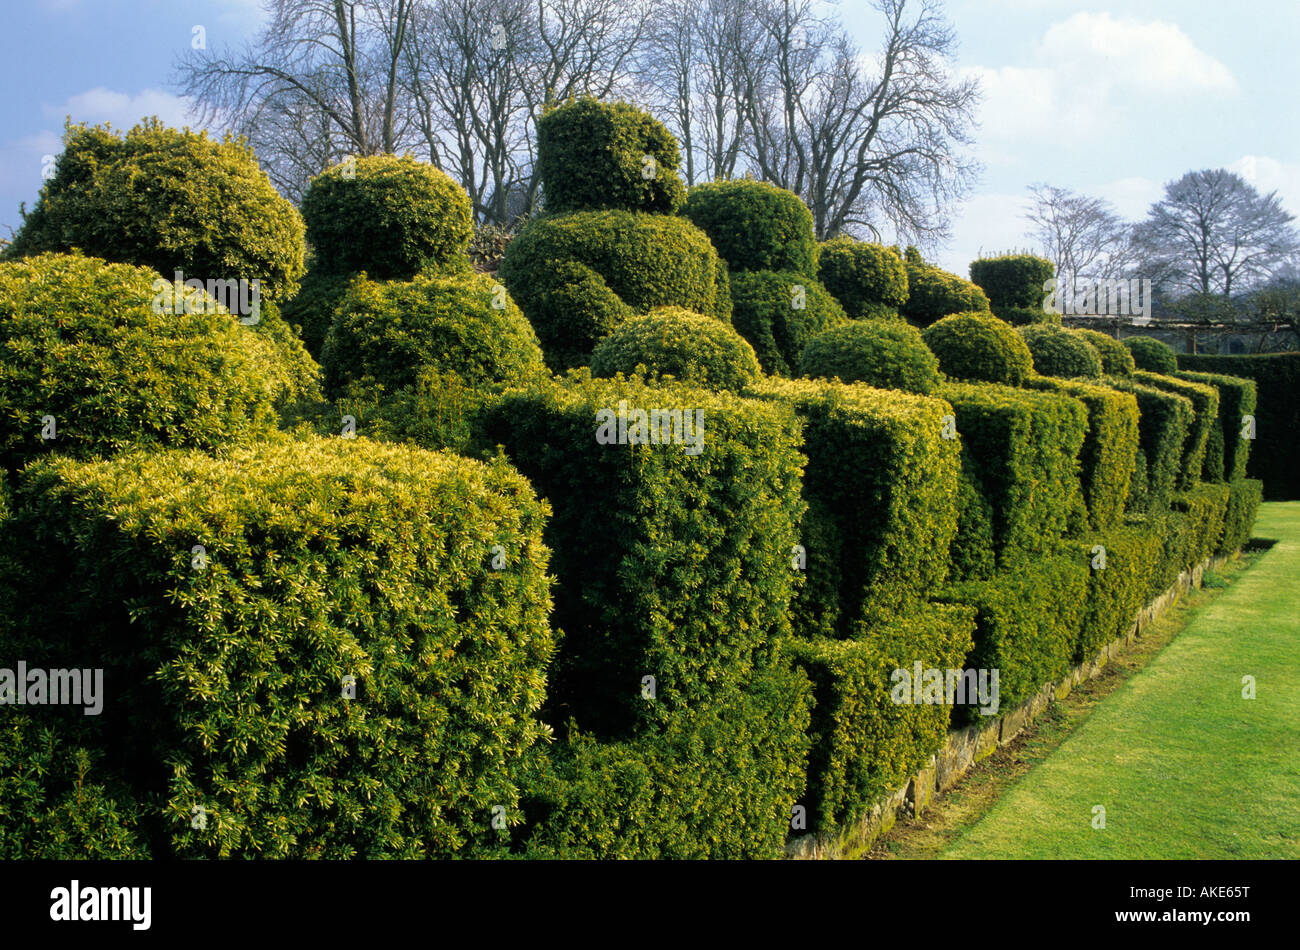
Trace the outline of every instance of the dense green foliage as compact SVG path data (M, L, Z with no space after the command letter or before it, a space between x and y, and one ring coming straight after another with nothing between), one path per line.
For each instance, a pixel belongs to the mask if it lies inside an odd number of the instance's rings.
M683 213L705 232L731 271L791 271L813 277L816 271L817 253L812 213L797 195L768 182L747 179L702 183L689 191Z
M1120 391L1132 394L1137 400L1139 412L1139 446L1144 458L1140 465L1142 477L1135 471L1134 482L1143 504L1129 503L1129 509L1157 511L1167 506L1179 481L1184 448L1193 425L1195 413L1191 400L1185 396L1142 384L1128 377L1106 377L1107 384Z
M52 453L80 458L108 455L132 445L187 446L208 449L266 434L275 428L275 405L293 397L296 387L309 384L295 370L273 337L220 310L206 295L184 294L149 269L78 256L49 254L0 265L0 449L0 467L14 469L30 459Z
M1183 490L1191 489L1200 479L1210 435L1219 419L1219 391L1213 386L1179 379L1169 376L1138 370L1131 376L1137 383L1185 397L1192 403L1194 415L1182 451L1178 487Z
M676 216L608 210L545 216L532 220L508 246L498 275L537 332L549 367L556 370L588 364L595 344L630 316L663 306L673 306L727 320L725 271L707 236L688 221Z
M1166 344L1154 338L1142 336L1133 336L1121 341L1127 347L1132 355L1137 369L1166 375L1174 373L1178 368L1177 357L1173 349Z
M1052 312L1046 311L1040 306L1034 307L1012 307L1004 306L992 312L999 318L1015 326L1042 325L1061 326L1061 315Z
M794 413L786 407L677 385L657 387L634 381L577 379L561 384L543 384L508 394L485 413L484 428L489 444L499 444L555 510L546 535L557 580L554 623L566 635L554 668L548 705L555 723L575 716L581 728L608 738L637 725L664 724L676 712L746 679L787 626L795 573L789 564L802 510L797 473L803 463ZM657 427L650 410L681 410L677 439L663 415ZM656 699L642 698L642 678L655 677Z
M1219 395L1219 410L1207 446L1205 466L1202 476L1206 481L1235 481L1244 477L1252 440L1241 438L1244 417L1255 414L1257 403L1257 386L1254 380L1214 373L1178 372L1176 378L1217 388ZM1221 454L1218 459L1212 458L1212 449Z
M800 614L812 627L799 633L846 636L866 614L898 611L942 583L948 571L948 550L955 533L959 446L956 440L942 438L943 419L952 409L941 399L853 386L802 381L767 381L754 389L758 396L792 405L803 421L804 447L808 460L802 488L810 509L802 542L808 554L807 573L812 584L801 592ZM834 532L817 532L819 516L833 518ZM835 582L823 585L816 575L829 565Z
M524 755L545 730L537 719L555 639L548 622L547 550L541 541L546 506L510 467L355 439L267 442L217 459L192 451L138 453L92 464L62 460L27 470L5 538L17 551L19 608L10 645L35 666L104 666L110 703L79 726L156 818L141 826L153 855L340 858L491 854L502 836L492 825L496 805L514 822Z
M1174 495L1172 505L1174 510L1186 513L1190 521L1191 531L1190 549L1185 561L1189 565L1198 564L1216 552L1219 548L1230 497L1229 485L1223 484L1207 484L1203 483Z
M961 445L963 470L971 477L991 509L994 546L1000 567L1018 560L1020 554L1047 552L1069 529L1072 508L1080 502L1078 457L1088 426L1088 413L1081 401L1063 395L998 386L946 383L937 394L952 404Z
M717 319L676 308L656 308L648 314L625 321L595 347L590 368L595 376L631 375L640 364L653 376L667 375L711 389L738 390L755 381L760 374L759 364L751 345L729 325Z
M680 159L679 145L663 124L644 111L622 102L604 103L592 98L583 98L548 109L537 123L537 171L542 181L545 209L550 214L600 209L671 213L681 208L686 191L677 171Z
M1099 378L1102 374L1103 366L1100 354L1088 341L1062 328L1040 324L1019 327L1018 331L1026 343L1032 355L1034 371L1044 376L1063 378Z
M345 294L352 279L357 275L327 273L314 268L308 270L297 293L282 307L281 314L286 323L295 328L307 350L315 359L320 359L326 338L332 324L336 307Z
M956 379L1019 385L1033 370L1032 355L1024 340L1010 325L987 313L968 312L949 315L926 328L922 339L938 359L942 371L951 378Z
M1132 352L1124 343L1102 332L1085 328L1075 328L1068 331L1087 341L1099 354L1102 364L1102 372L1107 375L1127 376L1132 374L1136 367Z
M1224 519L1222 534L1215 552L1219 554L1230 554L1236 552L1249 540L1262 497L1262 483L1257 480L1241 478L1228 482L1229 496Z
M313 267L327 274L349 274L364 270L376 280L407 279L422 271L469 269L467 252L472 230L469 198L464 189L438 168L408 156L378 155L350 159L325 171L313 179L303 199L302 211L314 256Z
M1076 380L1068 381L1041 378L1028 381L1027 387L1057 392L1077 399L1083 403L1088 412L1088 428L1079 457L1081 483L1092 529L1103 530L1118 522L1123 514L1138 454L1139 438L1139 414L1137 400L1131 393L1118 392L1109 387Z
M155 119L136 126L122 138L106 127L68 126L55 170L4 256L11 260L48 252L77 251L109 261L151 268L172 281L179 270L183 280L258 280L263 301L280 301L293 295L304 272L304 224L296 209L279 195L249 149L239 140L214 141L205 134L166 128Z
M1077 545L1079 562L1089 565L1087 606L1073 658L1077 663L1089 660L1105 645L1128 632L1136 618L1138 610L1146 604L1152 576L1160 563L1161 541L1157 534L1131 526L1115 525Z
M1006 254L1000 256L978 259L970 263L970 280L982 289L987 296L990 308L1000 315L1004 309L1021 308L1042 310L1042 302L1045 295L1044 284L1054 276L1055 268L1052 262L1044 258L1026 254Z
M340 395L348 382L371 379L391 392L412 384L424 366L459 375L470 388L496 387L523 382L544 372L543 356L532 328L501 285L484 275L444 277L420 275L409 281L376 282L361 278L355 280L337 306L337 317L327 338L322 359L326 390L332 397Z
M819 247L817 276L840 303L851 318L858 319L873 316L878 307L898 307L906 303L908 296L907 270L896 250L879 244L860 242L846 235L823 243Z
M1293 434L1300 431L1300 353L1280 353L1260 356L1225 356L1181 355L1178 363L1184 370L1225 375L1253 380L1257 388L1257 403L1254 412L1255 424L1251 439L1243 438L1244 423L1238 419L1229 430L1227 420L1224 424L1225 460L1229 441L1241 440L1238 451L1251 453L1245 470L1251 477L1263 481L1265 500L1300 499L1300 452Z
M972 311L989 312L989 301L983 291L972 283L932 265L908 261L906 265L907 275L908 299L899 308L901 314L916 325L924 327L947 315Z
M882 389L897 389L922 394L933 393L939 383L938 361L926 346L918 329L902 321L856 320L818 334L803 348L798 365L801 376L813 378L837 378L846 383L859 382Z
M764 373L786 376L794 375L801 354L809 342L823 332L848 321L841 306L817 280L793 272L747 271L730 273L733 326L752 344Z
M973 644L974 611L964 607L926 604L907 614L859 627L851 640L818 639L791 641L789 649L797 664L806 670L813 683L816 703L813 709L806 799L812 829L826 829L851 822L874 801L901 785L943 747L953 706L943 703L921 703L921 683L915 683L916 703L895 703L891 695L899 669L911 675L917 662L927 669L960 669Z

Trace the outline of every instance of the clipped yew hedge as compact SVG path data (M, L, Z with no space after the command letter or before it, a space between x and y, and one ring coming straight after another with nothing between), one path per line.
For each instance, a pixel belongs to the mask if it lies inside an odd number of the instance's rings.
M753 346L764 372L773 375L790 376L796 373L801 353L810 341L825 331L844 324L848 319L841 306L819 281L795 272L753 271L733 271L730 275L733 325Z
M1140 383L1128 377L1106 377L1107 384L1120 391L1132 394L1137 400L1139 411L1139 445L1143 458L1135 471L1129 509L1157 511L1168 506L1172 494L1179 482L1183 452L1194 422L1195 412L1191 400L1185 396Z
M1034 370L1044 376L1072 379L1077 378L1099 378L1103 371L1103 364L1099 353L1088 341L1062 328L1040 324L1020 327L1018 331L1028 346L1032 355Z
M592 355L592 373L596 376L630 375L641 365L654 377L667 375L711 389L740 390L757 379L761 371L754 349L733 327L717 319L676 308L657 308L646 315L633 318L623 323L597 345Z
M862 382L877 388L902 390L922 394L933 393L940 381L938 361L926 346L918 329L902 321L858 320L832 328L812 338L800 354L798 366L802 376L813 378L838 379L845 383Z
M1034 255L1022 254L1006 254L972 261L969 268L971 281L980 287L988 297L990 308L1000 316L1004 309L1022 308L1042 310L1042 301L1045 295L1044 284L1055 275L1055 266L1051 261Z
M1245 416L1254 414L1257 406L1257 386L1253 380L1216 373L1183 372L1176 373L1176 378L1213 387L1219 392L1219 410L1210 435L1202 477L1207 481L1234 481L1244 478L1250 449L1253 440L1242 438ZM1219 459L1212 458L1211 447L1217 448L1221 455ZM1217 477L1209 477L1217 472Z
M1132 352L1124 343L1102 332L1086 328L1073 328L1066 331L1088 342L1097 352L1101 360L1103 373L1108 375L1129 376L1136 368Z
M1161 560L1161 538L1154 532L1116 523L1077 545L1077 559L1089 567L1086 609L1073 657L1075 663L1091 660L1102 647L1129 631L1139 610L1146 605L1153 575Z
M815 240L813 215L798 195L768 182L749 179L707 182L689 190L683 214L705 232L731 271L791 271L811 277L816 276L818 247Z
M899 611L934 589L947 576L949 547L956 532L960 446L956 440L943 438L944 417L953 410L941 399L832 383L774 380L756 386L753 393L767 400L791 405L803 423L804 450L808 458L803 487L810 509L802 542L806 550L809 585L801 593L798 611L814 621L813 631L846 637L866 615ZM819 531L820 519L831 519L833 529ZM821 584L822 571L830 571L834 583Z
M1178 486L1182 491L1192 488L1200 479L1209 438L1219 417L1219 394L1215 387L1139 370L1131 376L1137 383L1185 397L1192 403L1194 413L1182 451Z
M923 604L904 615L859 626L852 638L836 640L823 638L790 641L788 648L797 665L804 669L812 681L816 700L812 715L806 803L810 829L819 830L849 824L881 796L895 790L928 761L945 743L953 707L945 703L894 703L895 670L906 670L910 677L919 661L924 669L960 669L973 644L976 611L964 606ZM919 701L922 683L912 683Z
M906 261L908 298L898 309L904 317L918 326L925 327L950 314L970 312L989 312L989 300L982 290L972 283L932 265L915 261Z
M817 276L842 305L850 317L859 319L873 315L885 307L897 308L908 300L907 268L896 249L877 244L858 241L848 236L842 236L819 244Z
M496 853L502 836L492 823L497 805L516 823L524 757L545 731L537 716L556 639L549 624L550 586L542 527L548 508L510 467L353 438L272 441L214 458L194 451L138 453L92 464L60 460L26 470L6 536L22 555L12 584L22 593L12 641L33 666L103 666L108 704L82 727L153 818L141 828L153 857L403 858Z
M1222 532L1215 554L1231 554L1236 552L1250 539L1252 530L1263 495L1263 484L1257 480L1241 478L1228 482L1229 494Z
M1191 536L1186 564L1196 565L1219 550L1231 493L1228 485L1200 483L1186 491L1175 493L1172 504L1173 509L1186 514L1190 522Z
M925 343L938 359L942 371L952 379L989 382L1017 386L1033 372L1033 357L1022 336L1007 323L987 313L963 312L944 317L926 328L922 335Z

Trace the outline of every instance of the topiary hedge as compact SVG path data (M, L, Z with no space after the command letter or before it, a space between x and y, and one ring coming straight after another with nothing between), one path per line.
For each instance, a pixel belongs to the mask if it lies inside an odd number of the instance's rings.
M801 353L798 364L801 375L813 378L838 378L845 383L860 382L882 389L897 389L920 394L933 394L939 383L938 361L926 346L917 329L902 321L859 320L827 330L811 339Z
M1137 399L1130 393L1123 393L1106 386L1083 382L1038 378L1027 382L1027 387L1060 393L1083 402L1088 414L1087 433L1079 456L1081 486L1087 506L1091 526L1096 530L1105 530L1122 518L1139 451L1139 413Z
M795 414L786 406L676 385L652 386L636 380L598 380L576 374L563 384L542 384L509 393L484 411L482 426L488 444L499 444L555 509L546 534L557 584L553 621L566 635L552 674L548 721L563 722L574 716L582 729L604 738L622 738L632 730L661 728L679 712L741 681L764 663L775 636L785 633L796 571L790 566L802 510L799 473L803 463ZM654 676L654 700L643 698L643 677Z
M1213 373L1178 372L1175 378L1214 387L1219 392L1219 411L1210 435L1202 477L1207 481L1235 481L1244 477L1252 440L1241 438L1244 418L1248 415L1254 415L1257 405L1257 386L1253 380ZM1219 453L1217 458L1213 457L1211 447Z
M1262 483L1252 479L1238 478L1228 483L1229 496L1226 508L1222 533L1215 554L1232 554L1238 551L1250 538L1262 497Z
M1225 484L1207 484L1201 483L1173 496L1173 509L1187 514L1191 525L1191 539L1186 564L1192 566L1198 565L1219 549L1230 498L1230 488Z
M1103 366L1099 353L1085 340L1063 329L1044 325L1021 326L1018 331L1028 346L1032 355L1034 371L1044 376L1072 379L1077 378L1099 378L1102 374Z
M860 242L846 235L819 244L817 276L852 318L858 319L873 315L879 307L899 307L908 300L907 268L896 250L879 244Z
M1178 370L1178 363L1175 351L1165 343L1150 337L1137 336L1127 338L1121 341L1129 350L1133 357L1137 369L1169 376Z
M1286 435L1300 430L1300 353L1279 353L1259 356L1229 356L1185 355L1179 356L1179 365L1185 370L1226 375L1254 380L1257 388L1257 402L1250 439L1245 439L1243 420L1236 420L1230 432L1225 421L1225 443L1237 440L1251 443L1238 448L1249 450L1250 457L1246 470L1252 477L1263 481L1266 501L1300 498L1300 456L1296 449L1296 440Z
M1097 352L1101 360L1103 373L1107 375L1129 376L1136 368L1132 352L1124 343L1096 330L1084 328L1073 328L1066 331L1087 341Z
M1102 647L1130 631L1140 609L1147 604L1148 590L1161 558L1161 540L1157 533L1117 523L1076 546L1078 560L1089 567L1086 609L1073 657L1074 662L1085 662L1092 659Z
M985 381L1017 386L1033 371L1032 355L1023 338L1006 323L987 313L969 312L948 315L927 328L922 335L925 343L938 359L941 370L953 379Z
M1181 380L1168 376L1137 370L1132 378L1140 384L1183 396L1191 401L1195 413L1182 449L1180 476L1177 483L1180 489L1187 490L1194 486L1200 479L1210 434L1219 417L1219 398L1217 389L1213 386Z
M924 328L947 315L968 312L989 312L989 301L983 291L975 285L932 265L908 261L906 265L907 275L908 299L898 308L903 317Z
M542 353L532 328L501 285L484 275L445 277L420 275L409 281L375 282L361 277L353 281L337 308L337 317L326 340L322 358L326 392L333 398L340 396L348 382L370 379L391 392L414 383L422 367L433 367L442 372L457 374L470 388L490 388L519 383L545 372Z
M846 323L848 319L840 305L817 280L792 272L750 271L733 271L730 275L733 326L752 344L764 373L786 376L793 375L801 354L811 340L825 331Z
M647 113L624 102L605 103L592 98L583 98L549 108L537 123L537 171L542 181L544 206L549 214L598 209L614 209L672 214L679 209L685 199L685 190L677 171L680 159L679 145L664 125Z
M707 182L689 190L683 214L705 232L731 271L791 271L811 277L817 273L817 250L812 213L797 195L768 182L746 179Z
M948 569L948 550L955 533L960 443L943 437L944 418L952 409L940 399L838 384L771 380L754 387L754 395L792 406L802 420L807 466L802 490L811 508L832 516L834 534L805 535L800 539L808 555L807 572L811 584L800 593L798 608L802 615L818 619L816 629L847 637L864 615L903 610L945 579ZM816 574L832 564L834 584L822 585ZM821 603L807 602L814 596L828 598Z
M1080 496L1078 456L1087 430L1087 411L1080 401L1063 395L988 385L945 383L937 394L952 405L962 453L962 465L991 509L994 547L1000 567L1018 560L1025 553L1037 554L1049 550L1069 529L1071 513Z
M304 227L298 211L277 192L251 152L241 140L214 141L205 134L166 128L156 118L140 123L121 138L107 127L66 126L63 150L31 213L24 220L3 258L14 260L48 252L78 251L107 261L151 268L172 281L179 270L183 280L257 280L262 301L280 301L293 295L304 272Z
M108 704L83 727L151 816L147 842L154 857L425 857L495 853L504 835L492 823L500 813L515 823L523 758L545 729L537 719L555 639L548 622L550 583L541 532L548 508L510 467L351 438L266 442L216 459L193 451L136 453L106 462L57 461L27 469L7 535L22 553L15 643L32 666L103 666Z
M301 205L309 242L314 252L313 268L325 274L351 274L363 270L376 280L408 279L423 271L469 271L468 247L472 232L471 206L467 192L444 172L410 156L380 155L354 158L329 168L312 180Z
M132 445L185 446L207 449L264 435L275 429L275 407L293 395L296 384L306 385L272 337L222 311L204 294L183 293L149 269L78 256L49 254L0 265L0 420L0 467L15 469L31 459L52 453L79 458L108 455Z
M634 315L665 305L728 320L726 274L706 235L686 220L673 216L608 210L545 216L532 220L508 246L498 276L537 332L549 366L556 370L588 364L594 346L619 324Z
M893 702L898 669L911 675L918 661L924 669L960 669L973 644L975 613L970 607L923 604L907 614L872 624L861 625L851 640L792 640L787 649L813 682L816 699L811 723L812 745L808 761L807 803L810 830L823 830L850 824L883 795L893 791L919 770L943 747L953 708L949 703L920 703L922 683L914 684L918 703Z
M1004 306L992 311L994 315L1014 326L1044 325L1061 327L1061 315L1044 310L1041 305L1036 307L1010 307Z
M935 599L942 603L963 604L977 609L974 645L961 667L978 670L998 671L998 697L1001 710L1006 711L1031 698L1046 683L1060 680L1067 673L1078 643L1087 606L1088 566L1079 559L1057 555L1043 557L986 581L969 581L951 585L938 592ZM957 707L953 714L954 726L980 721L976 707Z
M653 376L667 375L711 389L740 390L757 379L761 372L758 360L750 344L729 325L715 318L689 312L680 308L653 309L649 314L625 321L597 345L592 355L591 369L594 376L630 375L643 364Z
M1183 451L1196 414L1191 401L1185 396L1144 385L1129 377L1106 377L1106 383L1117 390L1132 394L1137 400L1139 412L1139 441L1144 477L1139 480L1136 470L1134 481L1140 489L1146 506L1129 504L1129 510L1147 510L1155 512L1167 507L1178 482Z
M324 343L333 320L336 307L347 291L352 279L358 275L327 273L314 268L308 270L297 293L283 305L281 315L286 323L295 328L307 351L318 361L321 357Z
M983 290L993 311L1000 314L1004 308L1021 308L1042 310L1042 303L1045 293L1043 287L1055 274L1055 266L1051 261L1034 255L1022 254L1007 254L994 257L982 258L970 262L970 280Z

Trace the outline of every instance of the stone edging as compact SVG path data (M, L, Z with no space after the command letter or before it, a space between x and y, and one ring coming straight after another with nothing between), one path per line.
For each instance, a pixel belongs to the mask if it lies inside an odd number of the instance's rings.
M1129 646L1188 591L1200 587L1205 570L1217 570L1238 555L1215 555L1191 569L1182 571L1176 583L1139 611L1128 632L1101 648L1092 659L1074 665L1061 681L1049 683L1030 699L993 720L949 732L944 746L921 770L898 789L875 802L869 810L851 826L815 834L806 834L786 839L785 857L795 859L858 858L869 850L873 843L892 828L900 812L919 815L936 795L952 788L974 764L1009 743L1056 698L1063 698L1077 685L1098 676L1106 664Z

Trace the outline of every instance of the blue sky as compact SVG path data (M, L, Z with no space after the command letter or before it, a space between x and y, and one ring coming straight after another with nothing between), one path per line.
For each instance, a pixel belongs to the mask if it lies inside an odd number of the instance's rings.
M1093 0L949 0L945 7L960 41L957 68L981 79L985 91L973 155L986 166L980 183L953 223L954 238L938 256L941 265L963 275L978 252L1032 246L1022 214L1029 184L1041 181L1110 199L1122 215L1137 220L1166 183L1195 168L1228 167L1244 175L1263 191L1278 190L1287 209L1300 218L1300 129L1293 103L1300 86L1300 59L1294 52L1300 33L1300 4L1293 0ZM0 52L6 73L6 94L0 101L0 234L20 224L19 203L33 204L40 187L42 157L59 151L63 117L128 127L144 115L156 114L173 125L185 124L186 106L169 85L174 58L190 46L193 26L205 27L209 49L252 38L260 19L258 0L4 0ZM845 0L835 5L866 53L878 45L877 15L864 0Z

